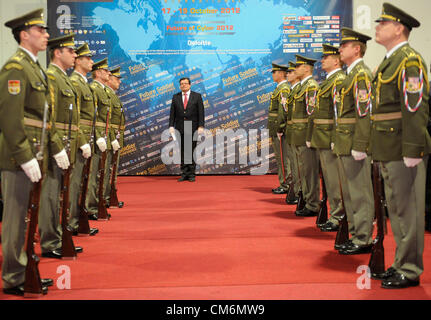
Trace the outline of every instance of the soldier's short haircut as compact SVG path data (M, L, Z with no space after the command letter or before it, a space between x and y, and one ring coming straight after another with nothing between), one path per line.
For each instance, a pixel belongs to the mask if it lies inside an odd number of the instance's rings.
M26 27L25 27L14 29L12 32L13 36L17 43L20 44L21 42L20 35L21 31L28 31L30 28L30 26Z
M64 48L62 48L56 47L58 48L53 48L49 50L49 55L51 62L54 58L54 53L56 49L60 50L60 52L62 52Z
M366 53L367 47L366 43L365 43L358 41L352 41L353 45L356 46L356 45L360 47L360 57L364 57L365 53Z

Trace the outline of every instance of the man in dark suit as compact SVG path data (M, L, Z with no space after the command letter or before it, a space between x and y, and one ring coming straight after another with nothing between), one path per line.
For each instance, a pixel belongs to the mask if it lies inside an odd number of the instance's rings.
M196 146L196 141L193 141L193 135L197 130L199 134L203 133L204 123L204 109L202 97L199 93L190 90L191 86L190 78L181 78L179 82L181 91L173 96L171 106L169 124L169 129L171 134L175 134L175 128L181 134L181 177L178 181L183 181L188 180L191 182L195 182L195 162L193 158L193 152Z

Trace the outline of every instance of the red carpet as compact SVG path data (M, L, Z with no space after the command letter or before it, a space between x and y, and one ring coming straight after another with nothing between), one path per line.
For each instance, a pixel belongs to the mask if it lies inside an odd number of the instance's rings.
M59 289L55 283L47 295L39 299L161 299L246 299L407 299L429 299L431 295L431 255L428 249L431 243L430 232L425 236L425 271L422 276L420 287L398 290L380 289L380 281L371 280L371 289L358 289L356 280L362 275L355 272L359 266L368 264L369 255L341 256L333 248L335 233L324 233L315 228L315 218L299 218L294 215L295 206L285 205L284 195L273 195L270 189L276 186L276 175L262 176L198 176L195 183L176 181L177 177L119 177L118 187L120 200L125 202L123 209L110 209L111 221L92 221L91 225L101 230L95 237L74 237L75 245L83 246L84 250L75 261L42 258L40 264L41 277L61 280L62 273L57 273L58 267L64 265L70 268L71 289ZM392 263L395 247L390 229L385 239L386 267ZM23 299L16 297L0 294L0 299Z

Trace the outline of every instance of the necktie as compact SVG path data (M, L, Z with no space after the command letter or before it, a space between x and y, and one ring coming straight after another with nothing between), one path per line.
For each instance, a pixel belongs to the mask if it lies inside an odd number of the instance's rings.
M184 95L184 99L183 106L184 104L184 109L186 109L188 101L187 94L186 92Z

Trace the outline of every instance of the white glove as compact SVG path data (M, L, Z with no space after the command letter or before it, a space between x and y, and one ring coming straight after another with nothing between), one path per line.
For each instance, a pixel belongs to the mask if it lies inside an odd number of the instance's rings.
M367 156L368 155L364 152L362 152L356 151L352 149L351 152L351 154L356 161L360 161L366 158Z
M334 144L335 145L332 141L331 144L331 150L335 149L334 148Z
M96 143L99 148L101 152L105 152L106 148L107 150L107 145L105 139L101 137L102 138L99 138L96 142Z
M120 149L120 145L118 141L116 140L115 140L111 142L112 148L113 146L114 152L115 152Z
M170 134L175 134L175 128L173 127L169 127L169 130Z
M65 170L69 167L70 163L66 152L64 148L63 150L53 156L58 166L59 167L64 170Z
M31 181L32 182L38 182L41 178L41 173L39 165L35 157L29 161L25 163L21 164L21 167L27 176Z
M311 142L310 141L306 141L306 144L307 148L311 148Z
M406 167L414 167L419 164L422 160L422 158L413 158L403 157L404 163Z
M277 132L277 136L280 141L281 139L281 138L283 135L283 133L279 132Z
M83 145L79 148L82 150L82 154L85 159L88 159L91 155L91 148L89 144L88 143Z

